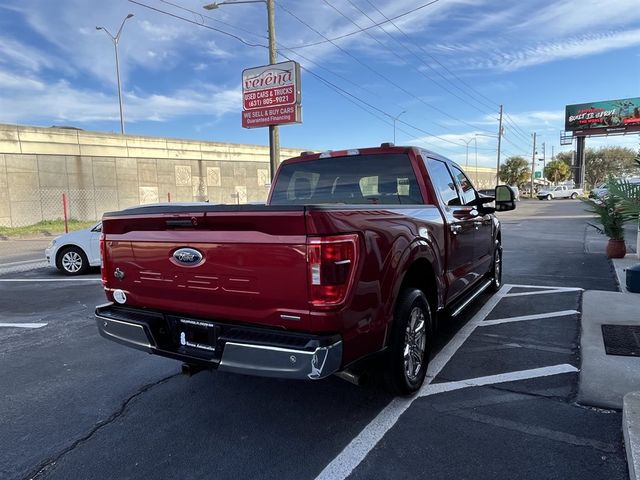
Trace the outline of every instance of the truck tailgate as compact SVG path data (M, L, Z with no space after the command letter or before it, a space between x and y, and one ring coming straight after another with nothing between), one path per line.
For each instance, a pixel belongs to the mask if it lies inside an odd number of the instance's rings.
M103 221L106 285L107 293L120 288L126 295L126 305L134 307L150 307L180 315L282 327L294 330L307 330L311 328L308 302L305 217L303 208L285 211L268 207L256 207L256 211L211 206L205 211L135 215L107 214ZM187 248L194 249L202 255L202 259L191 264L181 262L176 251Z

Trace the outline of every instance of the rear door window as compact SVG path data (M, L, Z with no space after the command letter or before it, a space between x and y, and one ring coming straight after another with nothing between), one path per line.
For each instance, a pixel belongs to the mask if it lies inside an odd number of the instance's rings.
M272 205L295 204L422 204L423 200L408 154L381 154L379 155L360 155L326 158L283 165L274 188L271 201Z

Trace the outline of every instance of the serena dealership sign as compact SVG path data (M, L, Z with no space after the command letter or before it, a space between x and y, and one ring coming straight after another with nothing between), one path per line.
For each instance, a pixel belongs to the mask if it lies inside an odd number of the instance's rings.
M566 105L565 131L573 131L574 135L583 136L635 132L640 130L640 98L625 99L593 102L584 104Z
M258 67L244 70L242 74L243 98L242 127L247 128L253 128L302 122L300 78L300 68L297 62L290 61L282 63Z

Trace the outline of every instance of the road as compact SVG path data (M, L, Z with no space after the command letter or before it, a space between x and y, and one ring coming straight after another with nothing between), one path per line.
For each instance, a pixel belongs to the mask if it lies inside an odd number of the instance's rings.
M17 272L27 270L39 266L44 266L46 263L44 255L44 251L52 238L34 238L32 239L10 239L4 240L0 239L0 272L9 272L7 271Z
M92 315L93 306L104 301L97 273L72 281L46 269L0 275L0 418L4 419L0 441L0 478L191 479L229 478L328 479L409 478L454 479L627 479L620 427L621 413L587 408L574 403L580 361L578 348L581 289L616 290L609 262L600 254L584 253L586 217L579 202L520 202L516 211L502 215L506 286L495 296L484 296L461 318L444 326L437 341L430 365L431 382L411 399L394 399L374 386L358 387L337 378L305 383L208 372L189 378L178 374L180 364L119 346L98 337ZM2 323L30 324L31 328L2 327Z

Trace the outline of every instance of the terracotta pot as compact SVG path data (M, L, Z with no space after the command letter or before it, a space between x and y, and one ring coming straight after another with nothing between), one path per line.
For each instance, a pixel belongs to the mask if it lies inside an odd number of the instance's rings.
M626 253L626 246L624 240L609 239L606 249L606 253L608 258L621 258L625 257Z

